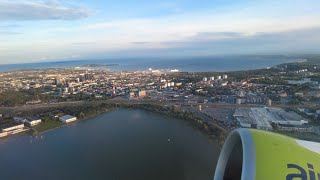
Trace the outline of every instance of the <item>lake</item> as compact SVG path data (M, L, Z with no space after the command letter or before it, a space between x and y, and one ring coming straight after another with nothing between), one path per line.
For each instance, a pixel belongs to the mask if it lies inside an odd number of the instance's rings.
M185 121L153 113L140 110L119 109L112 112L106 113L91 119L78 122L58 129L52 130L37 136L24 135L0 140L0 165L1 179L31 179L35 180L52 179L81 179L140 180L144 179L153 180L195 180L209 180L213 179L215 167L220 151L216 142L211 140L206 136L197 130L193 128Z

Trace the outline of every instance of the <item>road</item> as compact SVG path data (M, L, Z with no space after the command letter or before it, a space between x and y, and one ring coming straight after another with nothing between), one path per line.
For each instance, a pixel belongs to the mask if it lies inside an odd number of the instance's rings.
M69 106L91 105L98 105L103 103L128 104L149 104L170 105L179 105L187 107L197 107L200 105L204 106L202 107L215 108L233 108L231 109L239 108L262 107L264 107L264 105L245 104L237 105L239 104L216 103L188 103L182 102L158 101L142 99L133 100L121 99L111 99L107 100L85 101L76 101L64 102L45 104L26 105L14 107L0 107L0 113L4 113L7 111L25 111L34 109L49 108L53 108ZM284 105L277 105L271 107L288 108L292 108L305 107L307 106L302 106L296 105L292 106ZM313 106L309 108L314 108L314 106Z

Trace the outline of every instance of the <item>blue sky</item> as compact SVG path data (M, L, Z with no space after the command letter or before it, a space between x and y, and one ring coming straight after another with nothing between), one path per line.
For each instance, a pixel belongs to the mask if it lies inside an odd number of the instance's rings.
M191 0L106 0L7 0L0 0L0 64L27 62L85 59L98 59L112 57L179 56L197 56L243 54L286 54L319 53L320 37L320 0L281 0L277 1L263 0L201 0L197 1Z

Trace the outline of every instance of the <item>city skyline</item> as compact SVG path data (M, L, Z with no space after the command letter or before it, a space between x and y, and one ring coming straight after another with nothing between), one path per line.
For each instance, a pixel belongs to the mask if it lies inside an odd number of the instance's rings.
M275 54L318 53L317 47L320 41L320 8L320 2L314 0L302 1L292 1L286 0L279 2L262 1L254 2L243 0L236 1L206 0L196 4L189 0L163 1L158 0L150 2L146 1L131 1L127 0L115 1L91 1L87 0L81 1L76 0L70 1L37 1L33 0L23 1L19 0L11 1L5 0L0 2L0 64L82 59L95 59L111 57L154 56L190 56L240 54Z

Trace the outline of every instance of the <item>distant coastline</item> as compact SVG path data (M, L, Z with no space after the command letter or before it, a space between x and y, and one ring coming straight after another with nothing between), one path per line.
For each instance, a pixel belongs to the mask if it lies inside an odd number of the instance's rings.
M269 68L280 64L298 62L304 62L308 60L308 58L302 57L278 56L220 56L215 57L204 57L172 58L133 58L111 59L69 61L47 62L28 63L20 64L6 64L0 65L0 72L8 71L23 70L62 68L72 68L76 67L89 68L97 68L101 69L108 68L108 70L117 71L131 71L146 70L150 68L155 69L179 69L180 72L224 72L248 70L263 69Z
M87 64L85 65L80 66L83 67L104 67L115 66L119 66L119 64Z

